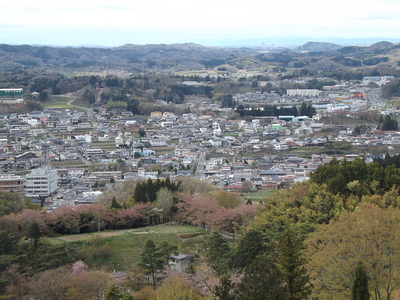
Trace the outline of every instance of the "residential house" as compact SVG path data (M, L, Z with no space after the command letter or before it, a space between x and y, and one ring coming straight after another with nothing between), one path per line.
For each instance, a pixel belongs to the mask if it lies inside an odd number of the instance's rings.
M172 255L170 256L169 265L173 268L177 268L183 270L187 268L190 264L194 262L194 256L186 254L180 254L176 255Z

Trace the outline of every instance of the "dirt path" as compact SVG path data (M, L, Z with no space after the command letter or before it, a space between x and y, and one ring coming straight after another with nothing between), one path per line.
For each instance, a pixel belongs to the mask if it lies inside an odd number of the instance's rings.
M96 236L102 237L106 237L122 235L125 233L146 234L154 233L156 232L148 231L128 230L122 230L118 231L113 231L107 232L109 231L103 232L97 232L84 234L80 234L65 236L58 237L54 238L50 238L50 240L71 242L82 240L88 240Z

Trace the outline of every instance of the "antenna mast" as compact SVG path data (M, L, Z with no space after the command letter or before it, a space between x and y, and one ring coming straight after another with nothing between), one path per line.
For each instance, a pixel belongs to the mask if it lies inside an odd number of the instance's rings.
M49 156L49 144L47 143L43 143L42 146L42 152L43 160L42 165L43 167L48 168L50 167Z

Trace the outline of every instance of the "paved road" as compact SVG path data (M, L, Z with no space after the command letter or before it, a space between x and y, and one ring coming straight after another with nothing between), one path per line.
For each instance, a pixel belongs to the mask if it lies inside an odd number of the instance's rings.
M381 90L380 88L377 88L373 89L367 93L367 99L370 105L370 108L374 110L380 110L384 108L385 104L384 100L380 97Z
M201 179L206 175L204 175L205 171L204 172L205 167L206 153L202 151L202 152L199 153L197 167L195 174L195 177Z

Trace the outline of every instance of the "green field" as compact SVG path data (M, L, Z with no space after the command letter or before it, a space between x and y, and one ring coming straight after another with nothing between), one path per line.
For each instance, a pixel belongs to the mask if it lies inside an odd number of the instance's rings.
M42 103L44 108L56 108L69 109L73 109L79 111L86 111L85 106L84 104L80 103L76 103L76 101L75 101L71 103L73 105L80 106L84 107L82 109L68 105L68 102L74 99L73 97L63 96L54 96L49 99L49 100Z
M250 200L253 202L257 202L264 201L264 197L267 197L272 195L273 193L273 191L265 190L259 190L255 192L251 192L243 195L243 199L244 197L245 201Z
M58 97L53 99L42 103L44 108L71 108L67 103L72 100L72 99L65 97Z
M88 265L97 268L105 268L108 270L123 270L139 261L143 248L147 241L151 239L158 245L165 240L172 245L177 245L181 253L192 253L204 243L203 235L207 234L205 230L192 226L162 224L138 229L131 229L115 231L85 234L67 236L63 236L56 238L51 238L50 241L58 243L70 243L76 246L77 251L79 258L84 259Z

